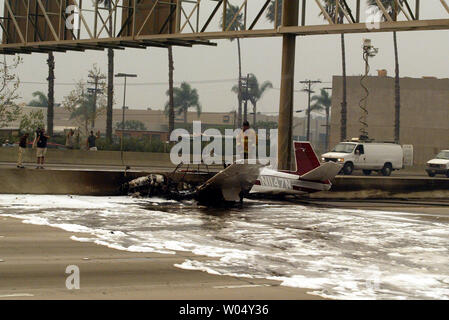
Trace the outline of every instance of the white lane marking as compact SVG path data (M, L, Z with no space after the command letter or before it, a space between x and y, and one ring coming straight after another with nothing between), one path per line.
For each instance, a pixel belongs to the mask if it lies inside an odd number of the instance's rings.
M24 293L20 293L18 294L14 294L0 295L0 298L19 297L31 297L35 296L32 294Z
M243 285L225 286L215 286L212 288L217 289L230 289L245 288L262 287L268 287L272 286L267 284L264 284L260 285Z

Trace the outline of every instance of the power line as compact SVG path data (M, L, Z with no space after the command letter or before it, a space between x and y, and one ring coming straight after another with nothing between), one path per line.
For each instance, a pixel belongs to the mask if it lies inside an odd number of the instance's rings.
M180 84L183 82L187 82L190 84L213 84L217 83L236 82L239 80L235 79L216 79L214 80L208 80L186 81L177 81L173 82L176 84ZM166 82L150 82L136 83L128 84L128 86L147 86L168 85L168 81ZM20 81L20 84L29 84L42 85L46 85L49 83L47 82L25 81ZM78 84L78 82L62 82L58 83L55 83L55 85L64 86L66 85L69 86ZM125 84L121 83L116 83L118 84L114 84L114 86L122 86Z

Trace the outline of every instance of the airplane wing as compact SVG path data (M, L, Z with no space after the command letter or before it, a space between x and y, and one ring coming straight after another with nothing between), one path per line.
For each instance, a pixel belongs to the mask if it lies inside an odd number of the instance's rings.
M259 164L235 163L220 172L200 186L197 190L198 200L201 202L230 201L240 201L240 194L248 192L252 187L256 181L263 165Z
M300 177L301 179L311 181L320 181L322 182L330 180L334 178L340 171L342 167L342 165L332 162L327 162L312 170L301 176Z

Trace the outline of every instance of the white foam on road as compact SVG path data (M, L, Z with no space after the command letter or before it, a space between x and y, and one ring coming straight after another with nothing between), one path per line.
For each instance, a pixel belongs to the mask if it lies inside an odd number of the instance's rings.
M212 258L197 260L191 258L175 266L189 270L199 270L213 274L277 280L287 287L309 288L311 293L325 297L345 299L449 299L449 225L439 220L424 219L420 214L399 213L363 210L328 209L287 204L251 202L242 210L209 209L165 201L161 199L134 199L126 197L100 197L0 195L0 214L19 218L28 223L52 226L83 235L71 236L73 240L100 244L111 248L136 252L153 252L173 254L177 251L186 251Z

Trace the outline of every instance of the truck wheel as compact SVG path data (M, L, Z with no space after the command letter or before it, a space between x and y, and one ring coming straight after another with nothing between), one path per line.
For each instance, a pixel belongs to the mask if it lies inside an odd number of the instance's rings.
M372 171L373 170L363 170L364 175L368 176L371 175Z
M392 172L392 168L391 164L387 163L388 164L385 164L381 172L382 172L383 176L390 176Z
M354 168L353 164L349 162L345 164L342 170L343 170L344 175L351 175L354 169Z
M435 177L435 173L433 172L427 172L429 177Z

